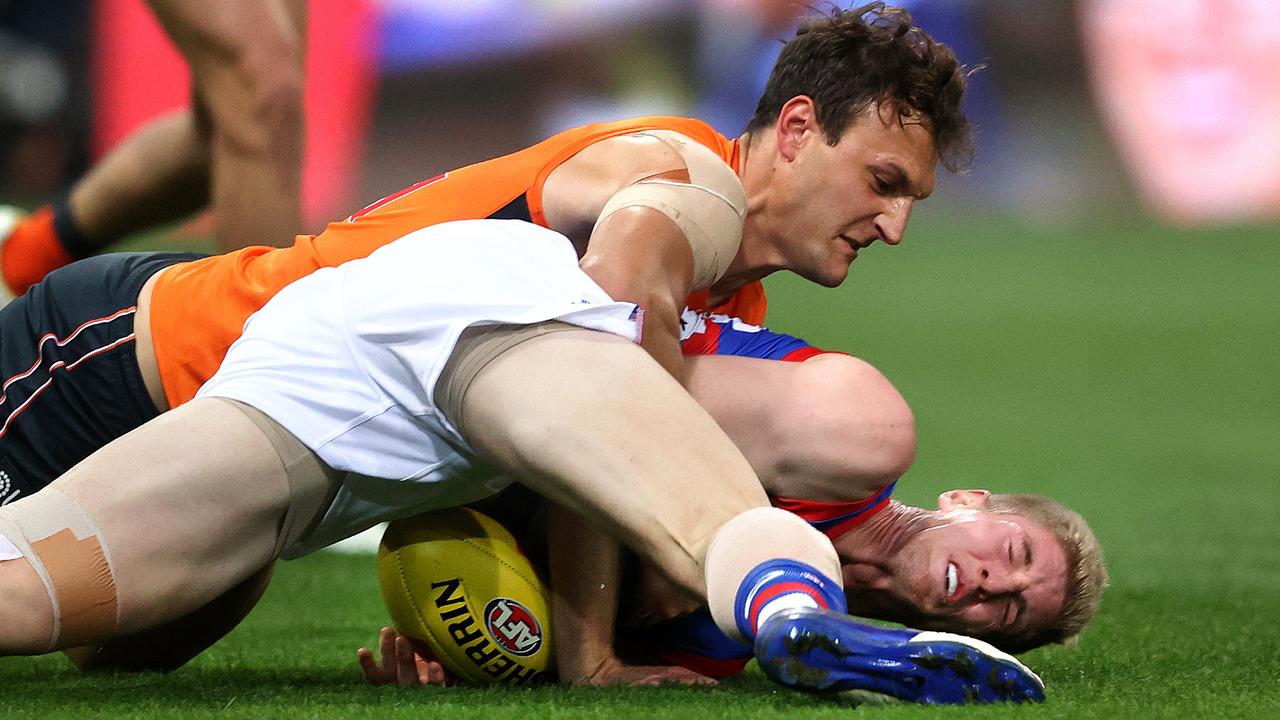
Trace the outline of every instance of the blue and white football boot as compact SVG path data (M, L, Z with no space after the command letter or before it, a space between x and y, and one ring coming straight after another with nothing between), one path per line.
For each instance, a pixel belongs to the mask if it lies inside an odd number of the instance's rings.
M1016 658L982 641L956 634L885 628L863 624L842 613L824 610L796 610L777 613L762 626L754 642L755 656L767 676L785 686L813 692L864 690L888 695L902 700L930 704L951 704L1044 701L1044 684L1037 675Z

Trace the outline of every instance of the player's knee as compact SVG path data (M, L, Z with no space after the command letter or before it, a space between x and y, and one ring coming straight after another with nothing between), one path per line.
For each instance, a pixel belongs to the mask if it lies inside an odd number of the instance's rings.
M906 472L914 461L916 448L916 433L913 413L903 397L887 378L871 364L849 355L828 354L806 360L801 389L806 409L804 435L813 440L807 446L812 466L823 470L835 482L852 479L892 482Z
M235 151L240 154L254 156L295 155L301 148L301 131L303 121L301 77L263 77L255 84L251 93L244 101L245 115L242 122L224 124L219 129Z
M250 105L254 113L254 119L267 129L269 134L276 136L284 132L296 132L302 127L303 113L303 77L300 70L296 71L285 70L269 73L257 79Z
M289 38L280 38L240 51L232 65L219 69L214 80L200 85L200 104L204 106L213 132L224 140L236 154L258 156L300 153L302 140L304 73Z
M304 76L302 57L304 49L302 38L292 34L275 33L269 41L254 43L252 52L245 55L242 70L252 83L251 98L253 108L258 119L269 124L278 124L281 119L300 119L302 115Z

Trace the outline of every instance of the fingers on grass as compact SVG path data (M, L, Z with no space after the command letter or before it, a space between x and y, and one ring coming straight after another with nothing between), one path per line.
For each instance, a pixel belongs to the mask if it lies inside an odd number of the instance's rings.
M377 685L383 684L380 668L375 660L371 651L368 648L362 647L357 650L358 661L365 678L370 684Z
M418 666L419 675L424 685L433 686L443 686L443 676L438 667L433 667L433 662L419 659Z
M400 687L405 688L414 688L420 683L412 647L408 639L398 635L394 641L394 653L392 657L395 663L397 675Z
M388 627L383 627L379 635L379 646L382 662L385 664L395 657L396 646L396 642L398 635L395 631Z

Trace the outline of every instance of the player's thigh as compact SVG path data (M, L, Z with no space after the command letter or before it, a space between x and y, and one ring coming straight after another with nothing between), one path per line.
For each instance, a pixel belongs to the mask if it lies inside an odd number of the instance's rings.
M289 482L278 452L263 431L233 404L218 400L197 400L169 412L114 441L51 484L73 500L96 524L105 542L114 577L120 613L118 632L128 633L174 619L204 605L266 565L275 553L280 527L290 503Z
M103 645L69 649L66 654L83 672L146 671L169 672L178 669L233 630L255 606L265 592L273 573L274 564L270 564L196 611L142 632L116 637Z
M533 489L610 529L616 537L655 561L687 588L701 585L700 564L711 536L726 521L749 508L768 505L764 491L742 454L687 392L638 346L616 336L552 323L559 331L534 336L490 358L469 384L460 412L464 435L487 457L517 474Z
M135 312L141 287L164 268L204 256L190 253L117 253L81 260L54 272L0 310L0 379L4 380L0 401L0 505L12 503L37 492L98 449L157 416L157 409L146 389L134 339L146 325Z

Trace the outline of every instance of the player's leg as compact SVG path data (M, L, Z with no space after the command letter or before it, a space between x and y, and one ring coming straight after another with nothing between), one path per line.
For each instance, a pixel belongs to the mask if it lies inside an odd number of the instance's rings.
M0 517L0 570L0 595L5 603L0 609L0 654L38 654L49 651L48 641L53 631L54 613L42 580L28 560L23 557L9 539L10 533Z
M208 201L208 159L207 148L191 112L183 110L158 118L131 135L74 185L68 197L69 224L80 238L62 238L78 259L99 252L124 237L157 225L182 219L204 207ZM83 244L77 247L71 244L76 240Z
M274 562L194 612L159 626L133 634L117 637L103 644L69 649L65 652L82 672L114 672L155 671L168 672L178 669L233 630L249 613L265 593L274 571Z
M283 538L292 537L325 501L332 475L304 448L252 410L228 400L195 400L150 422L98 451L38 494L0 508L0 532L16 545L22 557L0 562L0 653L7 654L76 647L147 629L191 613L261 570L279 553ZM35 568L45 594L43 610L33 607L31 573Z
M554 323L530 328L483 330L463 337L436 389L440 407L485 458L514 473L534 490L599 525L652 562L692 594L705 596L718 623L728 634L751 637L767 609L759 605L744 607L739 590L767 563L781 563L777 577L795 581L795 593L782 602L843 609L838 559L828 539L791 514L768 507L768 499L743 455L690 395L639 347L615 336Z
M209 153L192 110L181 110L152 121L127 138L73 186L67 199L70 221L81 235L82 246L72 248L78 259L99 252L129 234L187 217L209 203Z
M145 344L146 318L133 315L140 289L154 274L175 263L199 257L190 254L156 253L105 255L77 263L50 276L36 288L0 312L0 377L7 379L0 403L0 470L0 505L34 494L96 450L157 415L141 379L134 345ZM104 647L76 648L68 652L85 669L174 669L209 645L243 619L264 589L271 567L188 616L144 636L120 638Z
M131 233L190 215L208 203L208 151L190 111L182 111L155 120L126 139L76 183L67 196L17 221L6 234L0 228L0 267L5 285L15 295L20 295L54 269L97 253Z
M614 336L577 329L530 333L526 327L494 342L481 333L461 341L437 387L439 406L483 456L521 477L526 485L604 527L693 593L704 596L718 627L728 635L754 641L756 655L775 681L805 690L866 688L925 703L1043 699L1041 681L1015 660L965 638L924 636L902 630L887 636L846 616L839 565L829 541L794 515L770 507L747 461L690 395L639 348Z
M138 312L138 294L152 277L173 265L202 257L192 253L122 253L97 256L58 270L0 311L0 467L0 505L35 493L100 448L155 417L159 409L148 392L141 366L138 338L145 334L147 322Z
M148 0L158 19L186 57L192 70L198 108L207 113L211 177L210 189L218 245L224 250L259 244L286 246L301 229L300 192L304 118L302 104L306 0L238 0L220 3L217 13L185 0Z
M873 366L853 356L828 352L797 363L726 355L686 356L686 383L692 396L706 409L746 456L770 495L818 501L845 502L865 499L904 474L914 460L916 441L913 413L896 388Z
M306 0L244 0L220 5L218 13L182 0L150 0L153 11L187 58L195 81L195 109L157 119L128 138L74 185L68 196L0 230L0 273L10 293L20 295L54 269L97 253L130 233L182 218L212 202L218 244L225 250L253 244L287 245L300 229L300 181L303 144L302 85Z

